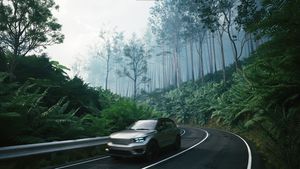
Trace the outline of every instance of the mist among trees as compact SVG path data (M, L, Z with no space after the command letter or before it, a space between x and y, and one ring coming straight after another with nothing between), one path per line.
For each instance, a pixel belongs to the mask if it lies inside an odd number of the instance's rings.
M226 81L225 67L234 64L237 71L241 68L240 62L243 58L247 57L254 52L257 47L266 40L263 38L259 39L255 38L255 33L245 31L244 27L241 23L242 17L237 13L242 13L241 1L228 1L224 2L214 1L204 2L191 0L189 1L159 1L151 8L148 29L140 40L143 44L148 54L152 56L147 58L148 69L147 72L147 78L152 80L145 84L141 84L137 93L143 91L150 92L156 89L161 89L171 87L179 87L182 83L190 80L195 81L200 80L204 81L205 74L212 74L219 71L222 71L223 80ZM122 61L117 59L125 55L123 49L126 42L122 42L118 48L122 50L114 60L114 66L106 65L99 65L99 67L105 67L111 69L115 69L115 71L108 71L113 74L109 83L105 79L105 86L118 94L129 97L134 96L135 90L134 83L127 79L115 80L118 76L118 72L117 67L122 67ZM87 64L86 67L92 67L95 63L92 61ZM94 76L94 72L89 72L87 76ZM92 79L96 78L101 79L101 77L93 77ZM91 81L90 81L92 85L97 85ZM109 32L104 36L109 36ZM101 51L104 53L109 51Z
M299 25L300 5L298 0L209 0L205 1L193 0L166 0L156 1L150 11L147 29L142 37L135 34L128 36L116 28L100 27L97 36L98 41L90 45L89 59L80 58L70 69L51 58L43 50L51 45L63 43L64 36L61 31L62 26L53 15L53 11L59 9L54 0L0 0L0 106L1 146L23 144L101 136L124 128L136 120L159 117L170 117L180 124L219 128L237 132L253 142L262 155L267 168L299 168L300 164L297 158L300 151L300 115L300 76L299 68L300 62ZM67 75L71 69L74 76Z

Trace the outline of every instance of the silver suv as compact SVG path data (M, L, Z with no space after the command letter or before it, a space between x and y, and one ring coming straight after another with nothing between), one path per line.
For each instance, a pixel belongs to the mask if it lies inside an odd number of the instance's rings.
M161 149L166 147L171 146L175 149L180 149L181 144L181 140L180 131L172 120L167 118L161 118L154 120L141 120L137 121L125 130L111 134L109 137L109 141L107 145L106 151L114 158L125 157L135 157L139 156L145 158L145 160L150 161L157 157Z

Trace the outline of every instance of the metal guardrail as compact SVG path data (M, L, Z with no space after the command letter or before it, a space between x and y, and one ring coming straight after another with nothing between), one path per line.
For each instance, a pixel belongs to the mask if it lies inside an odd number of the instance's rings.
M8 159L27 156L54 152L68 150L74 149L81 148L96 146L106 144L108 141L108 137L97 137L93 138L89 138L72 140L60 141L56 141L44 143L31 144L23 145L12 146L4 147L0 147L0 160Z

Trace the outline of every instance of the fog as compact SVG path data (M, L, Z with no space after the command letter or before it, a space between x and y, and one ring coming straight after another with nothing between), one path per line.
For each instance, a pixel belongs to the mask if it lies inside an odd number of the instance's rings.
M161 89L171 87L178 87L183 83L190 80L201 81L204 75L218 71L222 71L226 67L236 62L235 59L239 62L253 52L260 42L255 40L250 34L246 34L242 28L236 29L237 24L234 19L226 22L224 16L220 15L213 30L205 22L202 17L196 18L192 15L200 9L195 9L188 3L173 1L137 1L131 0L123 1L110 1L92 1L88 3L83 3L83 1L56 1L60 5L60 9L55 15L63 26L63 32L66 36L64 44L51 46L48 50L49 55L53 60L57 60L62 64L66 65L72 70L67 73L71 76L79 76L92 86L106 88L117 94L130 97L134 94L134 80L123 69L130 64L124 57L124 46L128 45L133 33L143 45L144 54L150 56L145 59L147 67L142 76L149 79L144 82L136 80L137 95L142 91L150 92L157 89ZM119 52L114 54L108 55L106 45L99 36L100 30L113 30L123 34L122 44L118 48ZM236 4L233 3L231 10L232 14L236 13ZM109 63L106 61L109 55ZM228 29L231 37L231 40L229 36ZM187 11L191 13L188 16Z

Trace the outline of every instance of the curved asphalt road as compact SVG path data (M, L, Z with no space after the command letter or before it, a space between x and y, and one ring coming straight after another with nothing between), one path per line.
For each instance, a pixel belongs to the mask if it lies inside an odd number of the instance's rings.
M100 158L72 165L56 168L59 169L66 168L67 169L149 169L147 168L156 169L263 169L262 163L256 152L253 149L250 144L251 153L249 157L249 151L244 141L236 135L229 133L213 129L184 128L185 132L182 138L182 148L178 151L164 151L159 158L159 159L153 162L149 163L136 159L126 159L117 161L107 156Z

